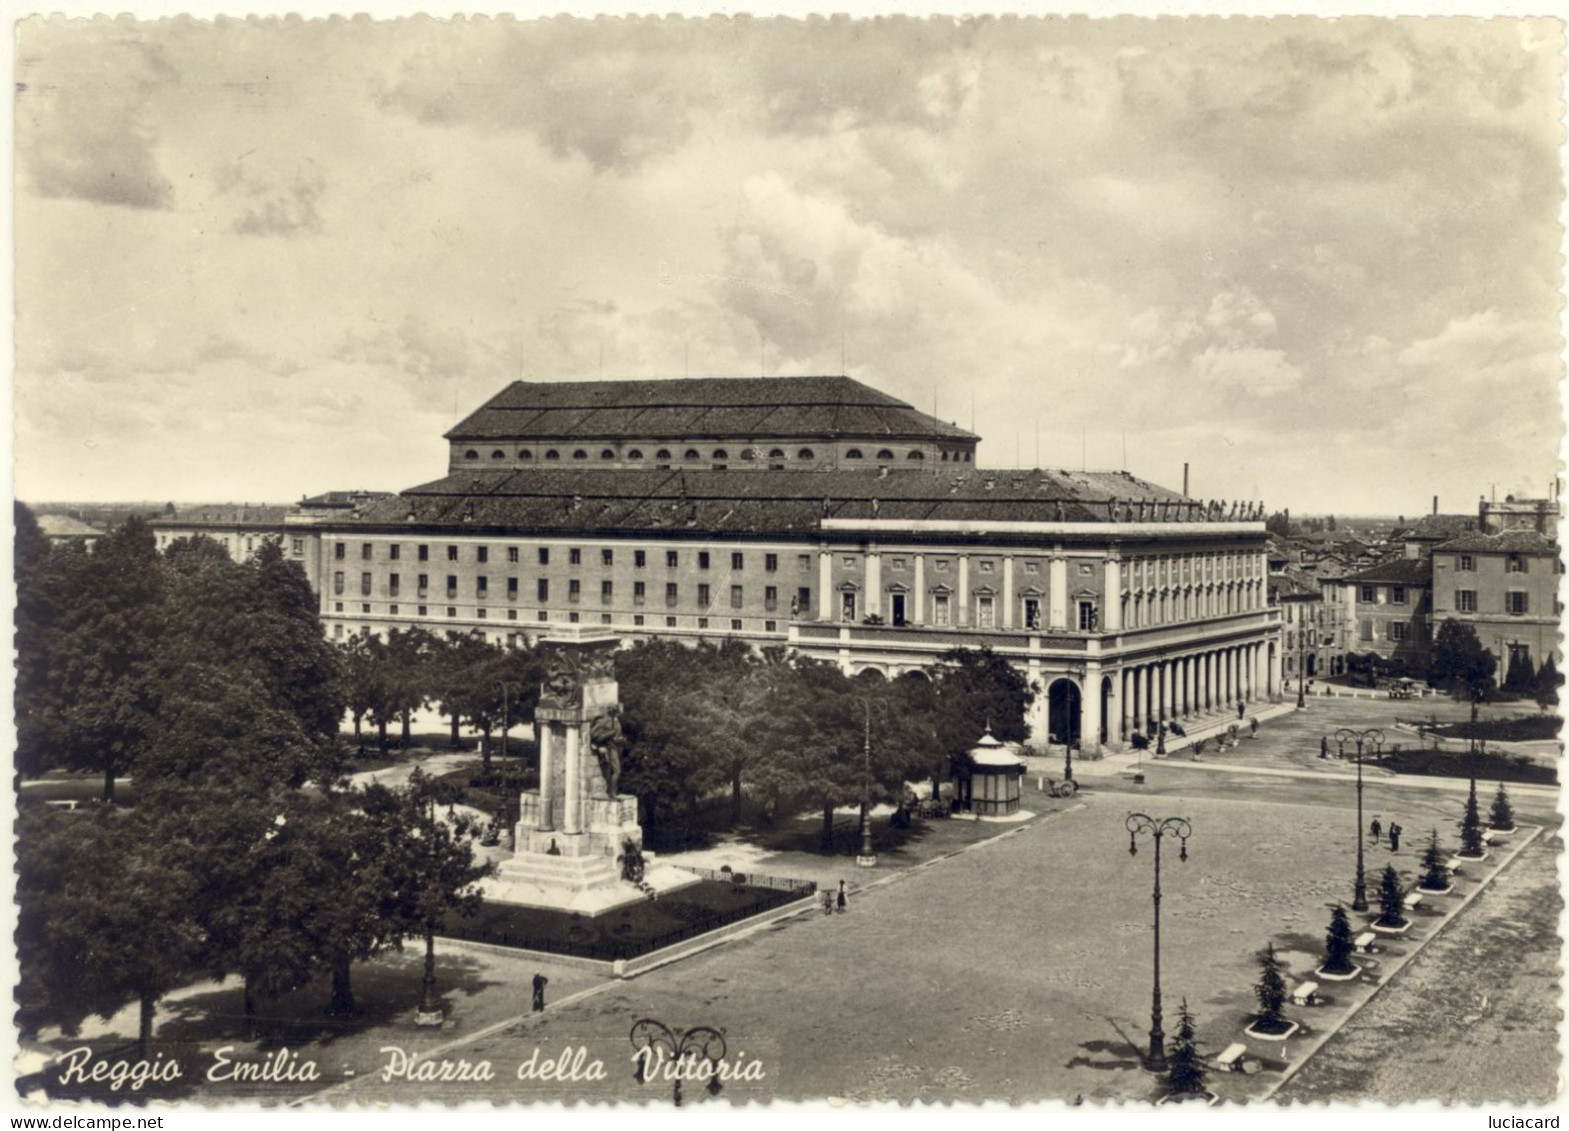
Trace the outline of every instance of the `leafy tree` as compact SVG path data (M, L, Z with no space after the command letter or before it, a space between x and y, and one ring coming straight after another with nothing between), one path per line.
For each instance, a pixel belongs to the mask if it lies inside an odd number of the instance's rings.
M1476 791L1476 784L1474 776L1470 782L1470 787L1460 826L1461 847L1459 855L1471 857L1481 857L1484 852L1481 826Z
M1266 521L1266 531L1282 538L1289 538L1292 533L1291 524L1288 512L1277 511L1270 514Z
M1352 928L1344 907L1337 905L1332 911L1331 921L1326 935L1324 971L1335 974L1349 974L1355 967L1351 960L1354 947L1354 938Z
M445 639L437 638L437 645L430 658L427 671L429 698L436 702L441 712L449 718L452 748L457 749L461 744L459 733L462 719L486 715L480 701L487 701L492 692L483 688L487 668L494 660L494 649L480 637L472 634L450 633ZM486 757L488 772L488 749Z
M1283 1010L1287 995L1287 988L1282 973L1282 967L1271 942L1258 956L1260 979L1254 986L1255 997L1259 1007L1257 1018L1259 1024L1265 1029L1280 1028L1285 1024Z
M1392 865L1387 865L1380 879L1378 899L1380 914L1377 919L1377 924L1386 927L1400 927L1406 922L1403 912L1405 894L1401 886L1398 875Z
M1500 780L1491 808L1489 827L1496 830L1506 831L1513 830L1515 818L1511 804L1502 781Z
M1424 889L1430 891L1442 891L1449 886L1449 870L1440 849L1438 834L1435 827L1431 832L1430 839L1422 857L1423 875L1419 885Z
M52 764L60 745L52 738L56 721L50 691L50 654L60 615L59 588L54 582L59 569L52 563L51 545L42 532L31 509L21 502L14 502L16 607L14 612L16 667L14 707L17 732L16 767L20 773L38 773Z
M1434 685L1477 701L1492 688L1496 659L1482 645L1472 625L1446 619L1435 634L1429 669L1429 678Z
M34 764L52 764L103 773L103 799L113 801L115 776L131 770L155 724L158 695L151 669L154 653L163 633L162 572L158 569L155 539L144 521L134 517L97 542L90 554L50 554L57 610L46 649L48 678L40 701L30 705L34 716L28 737L48 747L31 753Z
M145 804L130 810L105 806L90 816L44 813L20 826L18 896L21 905L18 940L27 982L43 990L51 1012L72 1033L89 1013L108 1018L130 1001L139 1004L138 1044L145 1059L157 1000L189 978L205 939L187 911L195 886L192 876L168 865L165 855L168 816Z

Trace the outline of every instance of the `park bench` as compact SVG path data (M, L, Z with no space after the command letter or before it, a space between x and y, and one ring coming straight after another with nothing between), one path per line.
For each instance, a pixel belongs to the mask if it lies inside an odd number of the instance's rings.
M1377 936L1374 931L1364 931L1354 939L1354 949L1360 953L1373 953Z
M1461 873L1465 862L1460 856L1451 856L1445 865L1449 872L1453 874Z
M1481 831L1481 839L1484 844L1491 845L1494 840L1494 831L1490 829L1486 829Z
M1292 993L1292 1000L1295 1005L1310 1006L1317 1004L1317 998L1318 982L1308 981L1299 985Z
M1247 1047L1242 1043L1233 1043L1215 1058L1216 1066L1223 1071L1240 1072L1245 1070L1246 1061L1245 1056Z
M1414 910L1421 905L1422 899L1421 895L1413 891L1404 898L1404 907L1408 910Z

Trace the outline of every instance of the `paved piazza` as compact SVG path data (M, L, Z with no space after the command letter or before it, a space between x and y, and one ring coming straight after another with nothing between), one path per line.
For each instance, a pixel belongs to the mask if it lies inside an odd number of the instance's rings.
M1113 764L1084 766L1086 791L1070 803L1043 798L1028 778L1024 806L1040 814L917 868L844 869L858 885L846 914L805 913L628 981L442 943L439 972L451 1021L438 1035L419 1030L387 1003L416 998L419 966L410 953L357 969L361 1000L380 1003L357 1029L322 1039L313 1027L283 1042L320 1065L321 1082L221 1087L191 1081L179 1092L274 1099L390 1100L562 1097L653 1098L671 1085L635 1081L628 1035L635 1021L651 1017L674 1029L721 1029L736 1068L756 1060L763 1080L731 1080L722 1094L730 1099L835 1095L860 1100L1153 1100L1160 1090L1136 1059L1150 1028L1152 844L1130 857L1124 819L1131 809L1190 818L1194 831L1185 865L1171 840L1163 848L1162 976L1168 1041L1183 997L1197 1016L1201 1049L1211 1056L1238 1039L1252 1007L1256 952L1272 940L1296 981L1317 965L1331 905L1349 899L1354 866L1354 793L1343 765L1298 762L1297 754L1331 717L1329 703L1268 723L1258 739L1203 763L1146 760L1147 784L1134 786ZM1410 935L1371 958L1362 984L1323 984L1327 1005L1287 1010L1304 1028L1284 1046L1247 1042L1263 1072L1211 1075L1211 1087L1228 1099L1268 1097L1327 1036L1326 1065L1377 1010L1401 1009L1402 975L1336 1035L1352 1010L1436 932L1444 917L1424 906ZM1488 888L1472 902L1478 879L1504 868L1504 891L1528 887L1512 857L1530 846L1538 870L1557 848L1553 792L1517 786L1511 791L1521 821L1550 828L1524 829L1464 879L1455 895L1430 901L1480 938L1493 937L1485 919L1506 919L1514 948L1556 956L1555 914L1510 912ZM1425 832L1435 826L1453 847L1464 784L1368 774L1366 807L1408 830L1399 853L1367 845L1369 890L1389 860L1413 883ZM243 1045L222 1035L230 989L173 999L164 1035L187 1042L184 1057L232 1043L235 1056L261 1057L278 1046ZM431 1065L490 1062L493 1081L383 1079L390 1045L420 1055ZM1473 1083L1467 1099L1534 1095L1551 1089L1556 1067L1547 1057ZM604 1063L604 1080L517 1079L519 1063L555 1064L564 1050ZM551 976L550 1007L542 1016L527 1013L527 982L536 970ZM1286 1094L1306 1098L1335 1090L1310 1071L1286 1082ZM1350 714L1360 726L1393 712L1390 704L1363 703ZM286 1003L302 1013L320 1006L314 989ZM1387 1071L1399 1071L1400 1047L1380 1050ZM1506 996L1513 970L1488 973Z

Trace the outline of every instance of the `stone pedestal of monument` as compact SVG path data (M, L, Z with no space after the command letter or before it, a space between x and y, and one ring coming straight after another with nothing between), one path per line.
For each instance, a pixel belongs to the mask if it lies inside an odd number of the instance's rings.
M499 874L482 885L485 900L595 915L700 881L694 874L655 862L642 849L642 832L637 820L637 798L613 792L619 777L620 730L617 715L619 707L613 660L619 642L612 636L581 634L549 638L540 643L554 652L534 717L539 730L540 788L521 793L520 818L514 830L515 855L500 865ZM629 853L643 858L641 882L623 878L623 860Z

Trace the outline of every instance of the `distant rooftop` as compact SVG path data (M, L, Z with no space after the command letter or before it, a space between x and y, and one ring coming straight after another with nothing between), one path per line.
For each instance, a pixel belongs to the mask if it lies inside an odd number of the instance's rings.
M1534 530L1520 529L1488 534L1477 532L1470 532L1435 546L1434 551L1557 554L1557 543Z
M86 538L102 537L105 531L67 515L51 514L42 514L37 516L38 525L45 536L53 539Z
M1431 585L1432 565L1430 557L1414 558L1395 557L1386 560L1350 576L1346 580L1355 583L1386 583L1420 586Z

